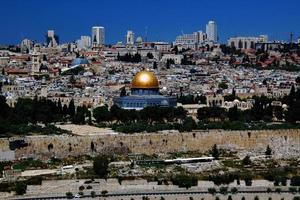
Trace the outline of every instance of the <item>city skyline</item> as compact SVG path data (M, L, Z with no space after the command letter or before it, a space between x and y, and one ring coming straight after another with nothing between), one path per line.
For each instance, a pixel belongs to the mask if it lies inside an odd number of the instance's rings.
M190 33L200 30L205 30L205 26L208 21L212 20L217 22L219 38L220 42L225 43L229 37L238 36L250 36L264 34L269 35L270 40L288 40L290 31L294 33L294 41L300 36L299 17L296 10L299 2L291 0L286 3L274 2L260 2L256 0L251 2L238 2L232 3L217 1L211 2L205 1L203 2L191 1L185 3L178 1L163 1L165 2L152 1L148 4L133 0L127 3L120 1L115 1L111 3L107 1L95 2L97 1L79 2L70 1L58 2L52 1L51 3L45 2L42 5L33 0L25 3L21 1L16 0L3 3L3 8L7 8L0 15L1 17L7 19L0 32L0 44L18 44L23 38L28 38L39 42L44 41L44 35L48 29L53 29L59 35L62 42L69 42L74 41L82 35L90 35L91 26L105 26L106 38L106 44L114 44L119 41L124 41L124 36L128 30L132 30L137 38L138 36L147 37L149 41L166 41L170 42L175 40L176 36L182 33ZM12 9L15 17L6 17L12 15ZM131 8L135 12L128 12ZM288 9L290 12L283 12Z

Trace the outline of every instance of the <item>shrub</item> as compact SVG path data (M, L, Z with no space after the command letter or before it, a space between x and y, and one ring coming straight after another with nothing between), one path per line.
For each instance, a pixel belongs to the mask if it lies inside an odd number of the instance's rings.
M109 161L108 157L104 156L98 156L94 158L93 167L95 173L101 178L105 178L107 175L108 171L108 167Z
M246 155L242 161L243 165L251 165L252 161L251 162L250 156L247 155L247 157Z
M172 178L172 181L174 185L179 185L177 186L182 187L189 188L193 186L197 186L198 182L198 179L196 177L187 175L176 175L176 176Z
M208 188L208 192L213 195L217 192L215 188Z
M92 189L92 187L93 186L89 185L85 188L88 189Z
M215 185L227 184L227 185L233 182L234 182L235 178L235 175L231 173L226 173L222 175L217 174L219 175L210 175L209 177L209 181L213 181Z
M105 195L109 192L106 190L105 190L101 191L102 196L103 195Z
M291 179L291 184L290 182L291 186L300 186L300 176L293 176Z
M281 193L281 188L277 188L276 187L275 192L280 193Z
M289 187L289 192L293 193L293 194L297 192L297 188L293 187Z
M15 186L15 191L17 195L21 195L25 194L27 189L27 185L23 182L17 182Z
M238 191L239 190L235 187L233 187L232 189L231 187L231 192L232 194L236 194Z
M41 185L42 183L43 178L40 176L37 176L29 178L26 182L27 185Z
M72 199L73 198L73 194L71 192L67 192L66 195L67 199Z
M79 188L80 191L84 190L85 188L82 184Z
M271 188L267 188L267 192L270 193L272 192L272 189Z
M228 193L228 188L226 187L220 187L220 193L224 195Z
M252 184L252 176L250 175L248 175L244 177L245 185L247 186L251 186Z
M95 191L91 191L91 196L93 199L96 195Z

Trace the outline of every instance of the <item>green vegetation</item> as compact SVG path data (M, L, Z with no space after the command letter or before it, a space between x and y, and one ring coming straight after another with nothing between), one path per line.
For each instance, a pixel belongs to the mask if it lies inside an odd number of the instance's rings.
M27 159L19 161L13 165L13 169L16 169L24 171L24 170L33 168L35 169L40 168L38 169L43 169L47 168L47 165L41 161L39 160L35 160L31 158L30 158L28 159Z
M246 157L242 160L243 165L251 165L252 162L251 161L250 156L246 155L248 156L244 156Z
M208 192L213 195L217 193L217 190L214 188L208 188Z
M15 186L15 191L17 195L21 195L25 194L27 189L27 185L23 182L17 182Z
M72 199L74 197L72 192L66 192L66 198L68 199Z
M93 165L93 169L95 173L95 174L99 176L99 178L106 178L108 173L108 170L109 158L105 156L98 156L94 158Z
M181 174L179 175L175 175L177 176L172 177L172 183L175 185L179 185L177 186L182 187L189 188L193 186L197 186L198 185L198 181L197 177L189 175Z
M83 66L79 66L68 70L61 73L61 75L76 75L83 74L84 70L84 67Z
M293 186L300 186L300 176L294 176L291 178L291 182L290 185Z
M228 187L220 187L220 193L224 195L226 195L228 192Z
M217 160L219 159L220 153L218 148L216 144L214 144L214 146L212 148L211 153L213 157Z
M104 197L108 192L107 190L102 190L101 193Z
M121 56L118 52L117 59L118 61L127 62L137 63L141 62L141 55L138 53L137 53L133 55L129 53L127 53L123 56Z
M63 121L63 113L60 102L56 103L49 100L42 99L38 100L37 98L33 99L25 99L19 98L15 107L11 108L7 105L4 97L0 95L0 105L1 109L0 118L0 131L3 136L10 134L19 134L24 135L30 133L58 134L67 133L67 132L49 124L55 122ZM44 128L36 123L42 123L47 125Z

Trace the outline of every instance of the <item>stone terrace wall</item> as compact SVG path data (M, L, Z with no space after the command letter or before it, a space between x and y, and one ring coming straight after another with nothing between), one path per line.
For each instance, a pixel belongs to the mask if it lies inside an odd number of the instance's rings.
M46 159L53 156L62 157L88 154L88 155L118 151L147 154L153 154L177 152L195 151L204 152L208 151L215 144L222 148L234 150L241 152L249 152L255 155L263 154L269 144L277 157L300 157L300 130L250 131L234 131L213 130L209 131L197 131L186 133L180 133L172 131L166 131L162 133L132 134L124 134L97 136L31 136L23 138L28 144L28 146L15 150L15 158L33 157L42 159ZM9 150L9 141L14 139L1 138L0 141L0 152ZM49 144L53 144L53 149L48 149ZM92 151L91 144L93 142L95 151Z

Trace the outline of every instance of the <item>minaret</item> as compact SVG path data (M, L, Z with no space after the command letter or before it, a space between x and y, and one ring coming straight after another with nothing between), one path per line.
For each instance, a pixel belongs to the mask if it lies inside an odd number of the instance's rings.
M46 98L48 93L47 90L47 85L45 77L42 78L41 88L41 92L40 96Z
M40 65L41 63L40 54L36 52L33 52L31 56L32 56L31 59L32 60L31 67L31 74L39 73Z

